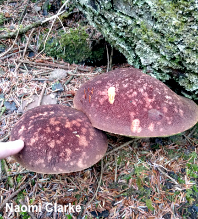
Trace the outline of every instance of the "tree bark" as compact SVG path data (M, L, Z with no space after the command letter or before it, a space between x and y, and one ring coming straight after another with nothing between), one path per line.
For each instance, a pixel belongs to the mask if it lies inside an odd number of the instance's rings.
M91 25L95 26L104 36L109 43L119 50L127 59L129 63L137 68L141 68L145 72L163 81L173 79L184 88L184 95L188 96L194 99L198 99L198 36L198 5L197 1L184 1L174 0L176 1L163 0L159 1L155 0L96 0L74 0L77 6L86 16Z

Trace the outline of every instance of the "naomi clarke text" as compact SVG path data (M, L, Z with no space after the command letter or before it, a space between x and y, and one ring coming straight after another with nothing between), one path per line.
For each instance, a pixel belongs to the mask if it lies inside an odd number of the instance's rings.
M62 212L71 213L80 212L81 210L81 206L79 205L73 205L70 203L67 205L61 205L57 204L47 203L44 209L48 212L54 212L52 211L58 212ZM13 203L6 203L6 212L38 212L42 212L43 208L43 207L40 203L37 205L13 205Z

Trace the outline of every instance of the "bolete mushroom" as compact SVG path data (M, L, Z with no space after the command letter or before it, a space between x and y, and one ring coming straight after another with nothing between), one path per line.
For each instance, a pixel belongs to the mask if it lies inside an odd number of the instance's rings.
M51 105L44 105L28 110L14 126L11 132L11 140L20 139L24 141L25 145L21 152L14 156L15 160L28 169L35 172L53 174L74 172L82 170L87 168L98 162L104 155L107 149L107 139L105 134L101 131L94 128L85 114L75 109L61 105L55 104Z
M118 69L97 76L92 80L84 83L76 93L74 100L74 107L87 115L94 127L109 132L122 135L134 137L160 137L173 135L184 131L190 128L198 122L198 106L193 101L176 94L163 83L156 79L148 75L141 72L141 70L133 68L125 68L123 69Z

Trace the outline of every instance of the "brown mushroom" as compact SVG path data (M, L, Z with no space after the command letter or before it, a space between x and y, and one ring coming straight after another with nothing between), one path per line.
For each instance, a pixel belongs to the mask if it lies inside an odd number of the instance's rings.
M66 173L78 171L88 168L99 161L104 155L107 149L107 139L105 134L101 131L94 128L85 114L75 109L57 104L52 105L44 105L31 109L24 114L11 131L11 140L22 139L25 143L23 150L13 157L19 162L19 163L28 169L35 172L52 174L55 173Z
M131 68L127 68L123 69L119 69L97 76L92 80L84 83L76 93L74 100L74 105L76 109L80 110L86 114L94 127L109 132L134 137L160 137L173 135L184 131L190 128L198 122L198 106L193 101L176 94L163 83L156 79L146 74L142 73L139 69Z

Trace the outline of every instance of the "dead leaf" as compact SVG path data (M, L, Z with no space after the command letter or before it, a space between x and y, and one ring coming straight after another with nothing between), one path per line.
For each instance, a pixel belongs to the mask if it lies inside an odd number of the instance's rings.
M32 96L22 102L22 104L17 111L22 113L37 106L38 106L38 104L39 96L35 95ZM45 95L47 96L43 96L41 103L41 105L56 104L57 104L57 99L54 97L53 99L52 95Z
M49 79L55 79L53 80L58 79L58 80L66 78L67 74L67 71L63 69L56 69L50 73Z

